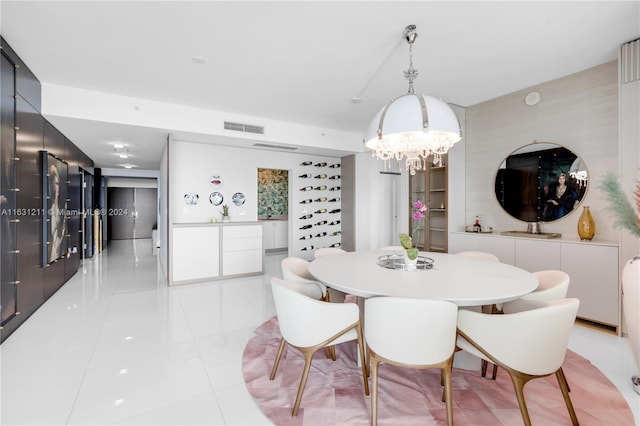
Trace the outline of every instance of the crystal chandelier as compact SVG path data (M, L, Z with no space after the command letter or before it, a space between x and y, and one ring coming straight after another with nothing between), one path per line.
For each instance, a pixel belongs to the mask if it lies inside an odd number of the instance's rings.
M373 150L373 155L385 162L385 168L389 167L390 160L394 158L400 163L405 159L405 167L413 176L417 170L426 169L428 157L432 156L433 164L441 164L441 156L447 153L450 148L461 139L460 127L455 114L445 102L429 96L415 94L413 83L418 74L418 70L413 68L412 53L413 44L417 36L415 25L409 25L404 29L403 36L409 45L409 67L404 73L405 77L409 82L408 93L400 96L385 106L374 116L367 129L365 140L366 147Z

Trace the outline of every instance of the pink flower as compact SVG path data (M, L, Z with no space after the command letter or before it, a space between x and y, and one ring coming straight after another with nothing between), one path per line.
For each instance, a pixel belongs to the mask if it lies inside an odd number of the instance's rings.
M418 200L413 203L413 208L414 208L420 211L424 211L426 210L426 206L419 200ZM424 209L424 210L421 209L425 208Z
M415 212L412 217L413 217L414 220L420 220L424 218L425 217L421 210L419 210Z

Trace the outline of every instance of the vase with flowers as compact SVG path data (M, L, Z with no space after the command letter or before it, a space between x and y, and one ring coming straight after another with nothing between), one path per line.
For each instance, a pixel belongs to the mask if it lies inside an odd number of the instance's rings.
M407 270L417 270L418 247L414 247L413 238L407 234L400 234L400 242L404 250L404 254L405 266ZM413 214L412 215L414 226L412 234L414 237L417 236L420 225L420 221L425 218L425 213L428 208L422 201L418 200L412 203Z
M631 259L626 263L621 276L622 286L622 298L623 314L629 340L637 370L640 372L640 254ZM640 181L636 181L636 188L633 194L635 207L628 199L615 175L608 173L601 182L600 187L605 196L615 220L613 224L615 228L628 230L632 235L640 237ZM640 374L632 376L631 380L635 391L640 394Z

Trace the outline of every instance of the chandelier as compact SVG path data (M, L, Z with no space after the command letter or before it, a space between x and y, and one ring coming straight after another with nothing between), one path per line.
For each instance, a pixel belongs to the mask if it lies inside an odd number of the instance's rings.
M416 95L414 91L414 81L418 74L418 70L413 68L412 53L413 44L417 36L415 25L409 25L404 29L403 36L409 45L409 67L404 74L409 83L408 93L398 97L381 109L372 119L367 129L365 140L366 147L372 150L375 157L385 162L385 169L389 167L390 160L394 158L400 163L405 159L405 168L413 175L419 170L427 169L427 160L431 155L433 164L441 165L441 157L457 142L461 139L460 127L455 114L446 103L438 99L424 95Z

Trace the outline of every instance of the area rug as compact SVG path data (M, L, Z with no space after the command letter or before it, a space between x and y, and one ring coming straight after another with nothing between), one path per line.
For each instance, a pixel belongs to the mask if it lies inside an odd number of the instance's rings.
M370 397L364 395L360 368L356 364L356 345L352 341L336 346L336 362L327 359L323 350L316 353L297 417L292 417L291 412L305 360L299 352L288 347L284 351L276 377L270 382L269 376L281 337L277 320L274 316L258 328L244 350L242 369L247 388L265 415L276 425L370 425ZM441 401L440 370L412 370L382 364L379 371L378 425L446 425L445 404ZM522 420L511 381L507 373L500 370L495 381L480 376L479 372L454 369L452 379L455 425L523 425ZM586 359L569 350L563 368L571 389L570 395L581 425L612 426L635 425L633 415L626 401L613 384L594 366ZM555 376L530 381L525 387L525 395L533 425L572 425Z

